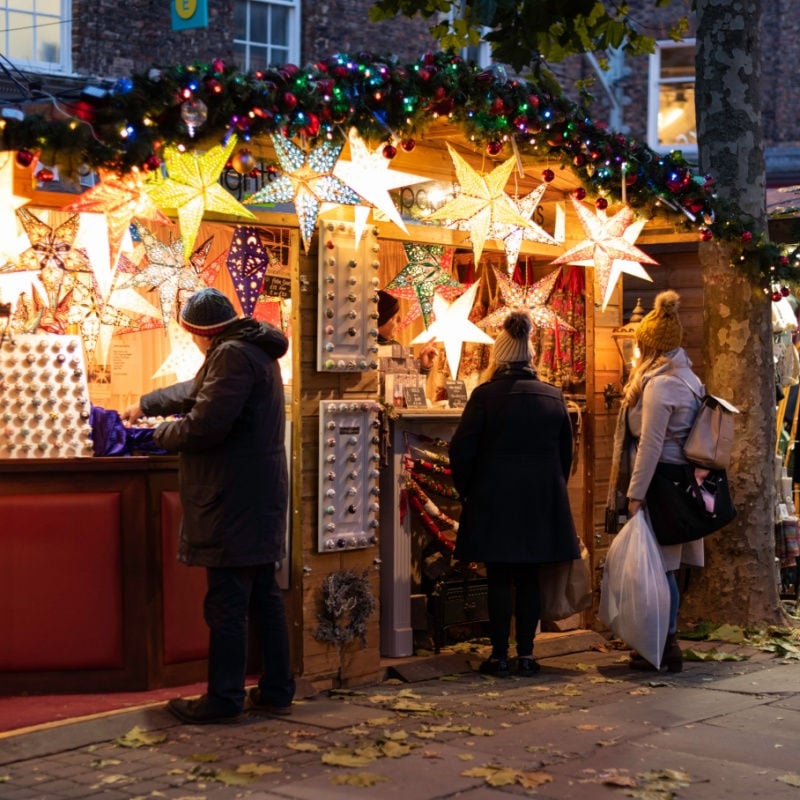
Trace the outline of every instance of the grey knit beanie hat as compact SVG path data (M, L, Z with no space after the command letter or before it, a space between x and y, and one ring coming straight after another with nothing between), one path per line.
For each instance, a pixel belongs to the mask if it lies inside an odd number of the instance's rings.
M231 301L221 292L214 288L205 288L193 294L187 299L180 312L180 322L183 328L190 333L208 337L212 337L220 333L238 319L238 315Z
M503 329L494 341L494 360L499 363L521 362L528 363L534 358L534 349L531 339L533 324L529 313L518 310L510 313L504 320Z

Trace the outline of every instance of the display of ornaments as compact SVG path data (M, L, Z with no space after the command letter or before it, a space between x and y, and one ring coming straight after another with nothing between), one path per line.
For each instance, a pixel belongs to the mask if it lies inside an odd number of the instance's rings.
M318 549L322 552L361 549L376 545L379 513L380 405L373 401L360 400L356 401L327 401L320 403L319 488Z
M2 420L0 431L0 458L46 458L87 457L93 455L90 420L91 409L83 351L79 336L30 334L4 335L0 349L0 405Z
M357 372L377 369L377 345L378 255L377 229L369 229L357 242L355 226L351 223L326 221L320 223L318 348L317 370L328 372Z

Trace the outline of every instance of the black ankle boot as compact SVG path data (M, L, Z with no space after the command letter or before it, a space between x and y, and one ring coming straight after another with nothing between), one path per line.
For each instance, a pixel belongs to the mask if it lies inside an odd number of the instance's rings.
M683 659L682 652L677 640L677 635L674 633L668 635L665 646L664 653L662 659L662 666L666 666L669 671L674 673L681 672L683 667Z

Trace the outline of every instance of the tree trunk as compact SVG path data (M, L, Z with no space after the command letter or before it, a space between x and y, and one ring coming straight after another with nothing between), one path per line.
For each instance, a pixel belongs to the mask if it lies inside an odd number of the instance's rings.
M706 570L695 576L682 604L683 617L747 625L786 622L779 596L774 537L776 389L772 350L771 299L762 286L754 284L732 268L728 246L711 242L700 245L704 285L704 359L708 392L727 398L743 411L736 420L736 442L729 472L738 514L732 525L706 539ZM701 172L713 175L720 198L735 202L760 230L766 231L765 171L759 97L760 65L760 3L756 0L697 0L696 98Z

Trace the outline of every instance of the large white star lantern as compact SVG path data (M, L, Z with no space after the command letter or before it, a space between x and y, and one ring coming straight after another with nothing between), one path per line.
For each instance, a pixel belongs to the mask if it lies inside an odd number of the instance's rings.
M589 211L580 201L571 196L572 202L587 238L552 262L555 266L566 264L595 267L597 283L603 296L602 310L605 311L617 281L623 272L649 281L653 280L642 266L643 263L656 265L658 263L634 244L647 220L635 220L632 208L625 206L611 217Z
M355 129L351 129L348 138L351 161L338 160L333 170L333 175L341 180L370 205L381 212L406 233L407 228L396 206L389 193L390 190L430 180L426 177L389 169L390 161L383 154L381 149L371 152L366 144ZM362 231L356 228L356 241L358 242Z
M438 294L433 295L433 308L435 319L428 329L424 331L412 340L411 344L428 343L433 339L444 343L446 357L451 376L454 380L457 376L464 342L471 342L487 344L493 344L494 340L468 319L481 281L477 281L451 304Z

